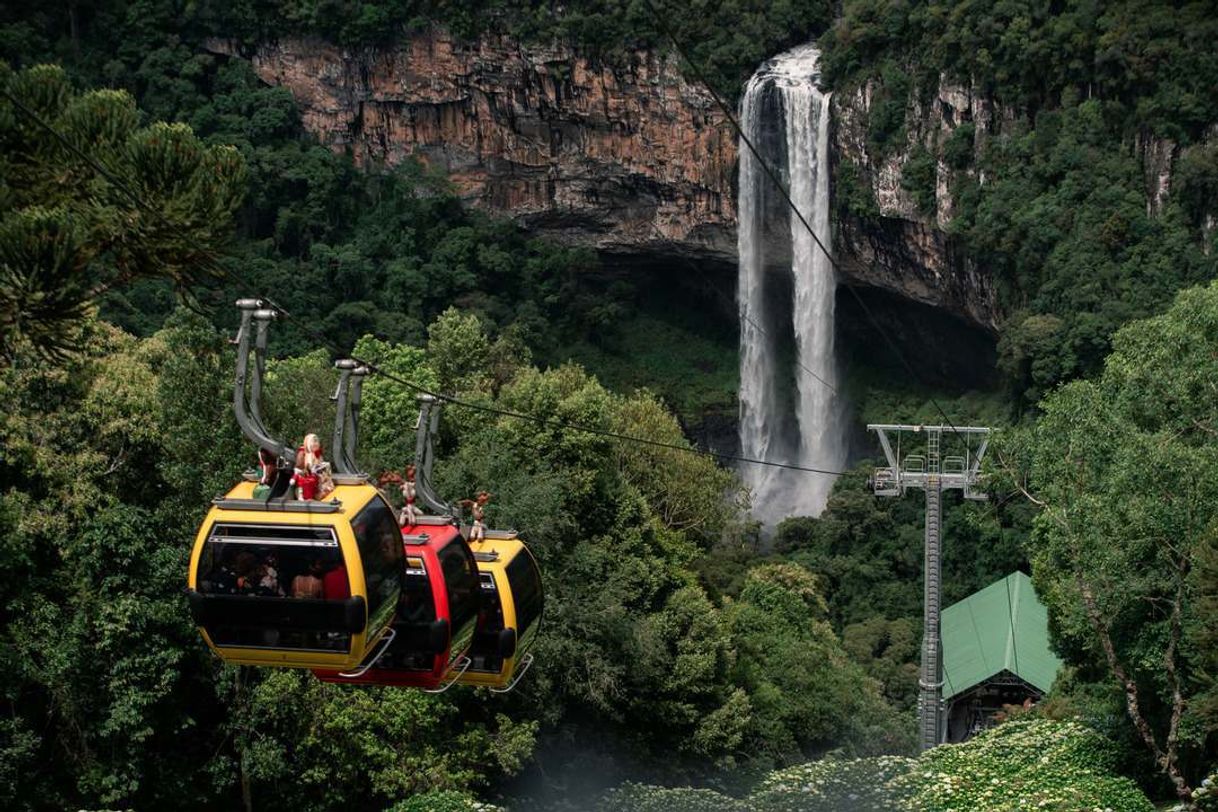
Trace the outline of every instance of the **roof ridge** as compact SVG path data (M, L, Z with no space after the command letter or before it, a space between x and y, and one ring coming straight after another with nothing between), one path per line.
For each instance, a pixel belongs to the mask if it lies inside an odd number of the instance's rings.
M947 697L959 695L1006 670L1041 691L1048 691L1060 664L1050 645L1047 614L1026 573L1016 569L943 610L943 654L945 693Z

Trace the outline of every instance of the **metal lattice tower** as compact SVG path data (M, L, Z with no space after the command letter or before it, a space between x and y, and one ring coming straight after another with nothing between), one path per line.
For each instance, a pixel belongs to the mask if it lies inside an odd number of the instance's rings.
M902 497L909 488L923 489L926 502L924 545L924 627L918 701L920 750L928 750L944 740L943 685L940 626L941 606L941 495L943 490L960 489L966 499L983 500L987 498L981 487L980 467L988 442L990 429L979 427L959 427L871 424L867 429L876 432L889 466L877 468L871 481L877 496ZM926 436L925 452L901 455L900 437L905 431ZM941 442L944 432L964 439L966 454L941 457ZM897 435L897 447L894 452L890 434ZM972 450L972 439L978 439L976 451Z

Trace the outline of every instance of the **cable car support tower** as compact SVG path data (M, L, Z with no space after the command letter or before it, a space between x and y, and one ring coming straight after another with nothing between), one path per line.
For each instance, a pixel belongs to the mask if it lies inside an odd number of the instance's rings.
M876 496L900 497L909 489L923 489L926 501L924 544L924 625L919 683L918 718L919 749L923 751L934 747L944 740L942 644L940 629L941 599L941 495L944 490L959 489L966 499L984 501L988 497L981 487L981 464L988 444L990 429L981 427L926 426L889 424L868 424L868 430L876 432L889 466L875 469L871 482ZM906 432L925 435L925 450L901 456L901 437ZM941 455L943 435L954 435L964 442L965 454Z

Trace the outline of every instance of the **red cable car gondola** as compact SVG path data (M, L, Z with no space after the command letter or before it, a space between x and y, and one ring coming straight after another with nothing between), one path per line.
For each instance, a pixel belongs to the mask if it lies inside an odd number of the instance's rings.
M337 670L313 670L316 676L325 682L415 687L433 691L447 690L470 666L468 654L482 606L482 593L478 570L472 553L453 520L442 517L420 517L417 524L402 527L402 536L406 563L402 594L393 626L395 637L384 654L371 668L353 676L345 676Z

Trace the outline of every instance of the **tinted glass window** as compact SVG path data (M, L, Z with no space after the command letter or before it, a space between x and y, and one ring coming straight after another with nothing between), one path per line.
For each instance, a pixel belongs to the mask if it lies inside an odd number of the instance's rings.
M515 556L506 569L513 594L517 618L517 630L519 638L523 639L530 628L540 617L543 604L542 586L539 572L530 554L523 550Z
M431 583L428 577L425 564L420 557L410 556L408 560L402 595L400 601L397 622L400 626L418 623L428 624L436 619L436 613Z
M430 624L437 619L431 583L427 575L425 564L421 558L408 556L406 571L397 617L394 626L398 636L375 668L382 669L431 671L435 665L435 653L428 649Z
M451 621L454 639L465 625L475 621L480 607L480 587L476 566L471 552L462 540L456 539L440 550L438 556L448 590L450 605Z
M354 519L352 526L360 553L367 592L369 632L379 629L393 617L401 592L403 544L400 530L390 507L378 495Z
M481 572L480 577L482 592L482 606L479 617L478 629L470 649L471 666L469 671L489 673L498 673L502 668L502 659L499 655L499 633L504 627L502 606L493 576L487 572Z
M218 607L212 614L224 618L203 626L217 645L333 651L348 651L351 636L342 629L342 599L326 601L322 584L327 579L332 583L347 582L340 549L332 528L318 527L219 523L214 525L200 556L196 577L197 590L205 596L216 597L234 605Z

